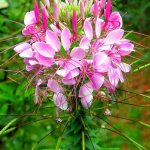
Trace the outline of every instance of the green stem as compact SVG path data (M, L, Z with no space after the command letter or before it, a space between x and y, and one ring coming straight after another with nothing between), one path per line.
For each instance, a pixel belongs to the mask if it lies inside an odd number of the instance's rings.
M82 150L85 150L85 138L84 131L82 131Z

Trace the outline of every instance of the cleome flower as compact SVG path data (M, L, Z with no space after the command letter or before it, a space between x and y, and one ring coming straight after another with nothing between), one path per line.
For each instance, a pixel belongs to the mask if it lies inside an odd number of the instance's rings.
M112 5L110 0L107 2L104 0L99 1L95 0L92 6L89 1L83 2L76 4L72 1L68 1L65 3L61 3L54 2L54 4L49 4L45 6L41 3L41 14L36 1L34 5L34 11L27 12L24 19L25 27L22 32L24 36L28 36L29 40L18 44L14 49L19 55L19 56L23 58L26 65L26 70L32 74L36 77L35 86L35 103L42 103L39 100L40 87L42 84L47 85L44 90L44 92L52 92L54 104L60 109L69 111L74 109L76 105L81 103L83 107L87 109L91 106L95 96L101 91L107 91L107 93L115 92L116 88L118 87L119 81L124 82L124 74L130 71L131 69L130 65L122 62L123 58L131 53L134 49L134 45L128 40L124 38L124 30L122 29L122 18L118 12L112 12ZM62 21L62 16L63 8L69 6L69 11L66 15L67 20ZM87 15L87 10L91 10L90 15ZM86 10L86 6L91 6ZM73 9L77 7L77 10Z

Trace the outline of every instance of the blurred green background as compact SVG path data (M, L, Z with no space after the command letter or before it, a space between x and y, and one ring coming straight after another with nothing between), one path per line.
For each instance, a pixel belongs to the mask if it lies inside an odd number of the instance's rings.
M34 105L34 89L30 86L28 87L27 79L30 80L30 76L25 72L22 60L17 56L13 56L16 54L10 47L23 40L21 34L21 30L23 27L23 20L25 13L33 8L33 0L7 0L8 4L8 7L2 9L2 0L0 0L0 73L0 130L2 128L15 118L19 118L11 126L16 126L16 128L12 131L0 136L0 150L22 150L20 149L28 150L32 149L32 146L37 143L52 130L55 129L57 124L55 110L51 108L51 104L47 99L41 108ZM146 93L147 97L138 94L141 92L150 90L150 79L149 75L150 67L143 67L143 69L138 69L141 67L149 63L150 63L150 37L148 36L150 33L150 0L117 0L113 1L115 9L120 11L124 21L124 27L126 31L134 31L138 33L133 32L126 37L135 42L135 48L136 52L130 57L126 61L135 63L132 64L133 72L129 73L127 77L127 80L123 87L124 91L118 91L118 99L128 99L124 102L135 104L140 106L136 106L125 104L118 104L112 107L111 111L114 116L127 118L145 122L150 124L150 120L149 107L140 107L143 105L148 105L149 101L148 92ZM137 123L116 117L110 117L110 122L117 128L124 132L130 137L148 149L150 149L150 130L147 128ZM109 150L136 149L131 142L130 142L116 134L100 128L97 131L97 138L99 146L109 148ZM44 149L53 150L61 133L62 135L61 129L58 129L41 142L38 145L35 149ZM65 150L65 143L69 142L69 140L62 144ZM43 117L48 116L50 117Z

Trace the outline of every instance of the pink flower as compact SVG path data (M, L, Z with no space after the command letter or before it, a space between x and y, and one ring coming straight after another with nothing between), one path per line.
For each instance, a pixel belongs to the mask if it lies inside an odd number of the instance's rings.
M40 79L38 79L36 84L35 91L35 104L36 104L40 103L39 99L40 87L38 87L42 84L42 80Z
M32 58L34 53L34 51L32 49L31 45L29 43L25 42L24 43L18 44L14 49L18 54L19 52L19 56L23 58Z
M57 62L55 62L59 64L62 69L59 69L56 73L61 76L63 77L62 82L65 84L70 85L75 84L75 82L74 77L75 77L79 74L79 70L76 68L80 67L80 60L82 60L85 56L85 52L82 48L78 47L73 48L70 53L71 40L72 36L68 28L65 28L61 33L61 42L63 47L66 52L66 56L71 57L69 58L61 59ZM59 43L57 39L57 46L60 47L60 41ZM51 42L51 43L53 48L55 45L53 47L53 44L56 42ZM50 36L53 37L54 39L54 36Z
M108 92L114 92L118 86L119 82L124 82L125 78L124 79L125 74L131 70L131 65L122 62L122 58L134 51L134 46L129 40L123 39L124 31L122 28L122 18L118 12L112 12L112 4L111 0L106 3L106 0L95 0L93 5L87 0L80 2L69 0L58 4L55 0L53 6L52 11L49 12L48 9L52 3L49 1L45 0L46 6L41 2L41 11L39 11L38 4L35 0L34 7L34 11L27 12L24 19L25 26L22 32L24 36L28 36L30 39L15 46L14 50L23 58L26 65L26 70L32 72L35 79L35 103L39 103L40 85L47 82L47 88L42 88L42 93L52 92L54 104L61 110L73 110L72 100L76 100L80 99L83 107L87 110L91 105L94 97L98 96L100 92L107 89ZM60 13L62 14L66 13L66 19L62 20ZM90 7L92 14L86 14ZM68 92L69 89L69 98L65 97L67 96L64 92ZM80 9L80 20L77 10ZM69 6L69 10L65 7ZM89 18L85 17L87 16L92 16ZM70 9L73 5L72 11Z
M49 89L55 93L62 93L62 88L58 83L56 80L50 79L49 78L47 85L48 88L51 88Z
M35 57L41 66L42 65L43 65L47 67L51 67L52 66L54 61L55 51L51 46L43 42L36 42L31 46L34 48L35 52Z
M90 83L87 83L85 84L80 87L79 94L78 96L81 98L81 102L84 108L85 107L87 109L91 106L93 98L92 91L93 93L93 89Z
M57 107L63 110L67 110L68 108L68 104L65 96L61 93L55 93L53 97L54 102Z
M106 31L108 31L116 29L120 29L121 28L123 23L122 22L122 18L119 13L120 12L112 12L106 21L104 22L103 27L103 29L104 27Z
M110 66L110 60L108 56L106 56L108 55L103 52L98 52L100 53L96 53L94 56L93 61L93 68L96 72L103 73L108 71Z
M68 108L68 103L65 96L62 94L63 91L61 86L60 86L56 80L50 79L49 78L47 85L48 88L50 88L50 90L54 92L53 100L54 100L55 105L59 108L63 110L67 110Z

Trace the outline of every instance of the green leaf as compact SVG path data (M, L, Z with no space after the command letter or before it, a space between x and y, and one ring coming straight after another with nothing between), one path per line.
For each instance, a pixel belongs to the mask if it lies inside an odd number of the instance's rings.
M138 121L140 124L146 127L150 128L150 124L145 123L141 121Z
M56 150L60 150L60 146L62 139L62 137L59 137L56 145Z
M137 72L141 70L150 66L150 63L149 63L147 64L146 64L140 67L133 70L133 72Z
M0 135L4 135L9 133L16 129L16 127L12 127L12 128L6 130L1 134Z
M16 118L12 120L0 131L0 135L5 134L3 133L9 131L7 130L13 123L17 121L17 118Z
M122 133L122 135L135 145L139 150L148 150L140 144L138 143L128 136L126 134Z

